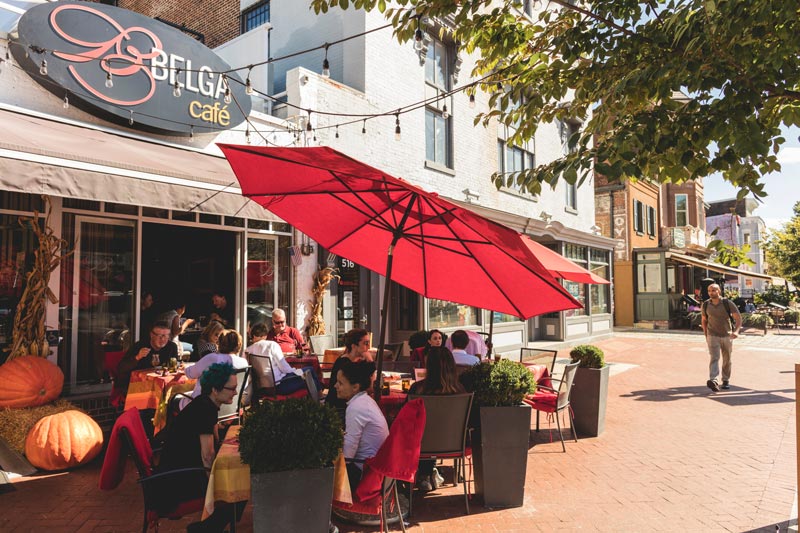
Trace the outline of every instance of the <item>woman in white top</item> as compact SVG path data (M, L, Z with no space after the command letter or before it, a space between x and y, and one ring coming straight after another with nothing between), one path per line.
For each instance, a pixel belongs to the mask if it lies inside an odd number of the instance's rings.
M208 353L192 366L187 367L185 372L187 377L198 380L191 395L193 399L197 397L201 394L201 387L199 378L207 368L216 363L224 363L231 364L236 370L246 368L248 365L247 360L240 356L242 348L242 337L236 330L224 330L219 337L219 349L218 353ZM245 391L242 400L243 405L249 405L249 386ZM187 401L181 403L181 410L189 402Z
M347 401L346 418L346 431L344 437L343 454L347 462L347 469L351 488L353 492L361 479L364 461L376 455L389 433L388 425L384 416L377 404L367 392L370 387L375 369L374 362L356 362L344 365L338 372L335 388L339 398Z

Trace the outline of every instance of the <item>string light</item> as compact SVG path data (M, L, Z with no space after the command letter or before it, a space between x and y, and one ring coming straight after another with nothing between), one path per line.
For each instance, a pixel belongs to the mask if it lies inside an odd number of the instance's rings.
M311 119L311 115L312 111L311 110L307 110L308 114L306 128L307 133L312 131Z
M362 134L366 134L366 119L363 120L362 130Z
M191 125L190 128L190 139L192 139L194 138L194 134L193 125Z
M469 97L469 104L468 104L470 109L474 109L476 104L474 94L470 94Z
M396 116L395 138L396 142L397 141L401 140L401 136L400 119L399 117L400 115L399 111L395 116Z
M251 81L250 76L252 70L252 66L250 66L248 72L247 79L246 77L245 91L248 96L253 96L254 92Z
M63 107L65 110L69 109L70 104L69 103L68 95L66 93L64 97Z
M442 118L445 120L449 119L450 115L446 102L443 104L442 111Z
M231 93L229 81L227 75L223 74L222 78L225 86L224 97L224 103L226 104L230 104L232 99L231 97Z
M330 66L328 58L328 50L329 46L326 42L325 47L325 57L323 61L322 73L321 75L326 78L329 78L331 73L330 72Z
M417 51L421 51L423 47L423 33L420 26L420 18L418 15L417 20L417 26L414 37L414 49Z
M42 60L40 67L39 72L42 76L47 76L48 72L47 64L46 60Z
M134 114L133 110L130 110L129 121L129 125L133 126L134 124Z
M335 130L335 138L339 139L339 127L337 123Z
M315 129L311 131L313 131L313 141L316 142L317 140L316 134L316 130Z
M248 145L251 144L250 131L249 126L249 122L246 128L245 135L246 142Z
M112 75L110 71L108 71L106 75L105 87L108 88L112 88L113 86L113 82Z

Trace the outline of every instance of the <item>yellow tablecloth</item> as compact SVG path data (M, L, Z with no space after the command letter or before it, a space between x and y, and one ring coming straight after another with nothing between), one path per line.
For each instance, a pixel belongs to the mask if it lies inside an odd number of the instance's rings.
M170 398L178 393L190 393L194 388L196 381L183 375L170 374L164 375L151 369L132 371L125 403L125 410L135 407L141 410L146 409L155 409L154 428L156 433L162 429L166 420L166 407Z
M238 449L238 434L241 426L233 426L228 430L226 439L223 443L212 466L207 489L202 519L205 519L213 513L215 502L220 501L231 503L250 500L250 469L248 464L242 464Z

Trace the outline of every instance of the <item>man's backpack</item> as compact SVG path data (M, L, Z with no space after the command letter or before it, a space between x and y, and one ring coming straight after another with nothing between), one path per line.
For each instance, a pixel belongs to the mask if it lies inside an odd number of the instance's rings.
M734 305L731 301L726 298L722 298L722 302L725 309L728 315L729 320L732 330L735 330L736 326L735 318L734 320L729 306ZM707 306L711 299L706 299L702 304L701 311L703 316L707 318Z

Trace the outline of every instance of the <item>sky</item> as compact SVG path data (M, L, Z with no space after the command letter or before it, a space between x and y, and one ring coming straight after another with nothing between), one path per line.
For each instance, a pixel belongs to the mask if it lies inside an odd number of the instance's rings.
M760 216L769 229L778 229L791 218L793 213L792 209L795 202L800 201L800 158L800 128L793 127L783 132L786 140L778 155L782 168L781 172L767 175L763 178L767 195L760 206L755 210L754 215ZM735 198L737 189L724 180L719 174L704 179L704 194L706 202Z

